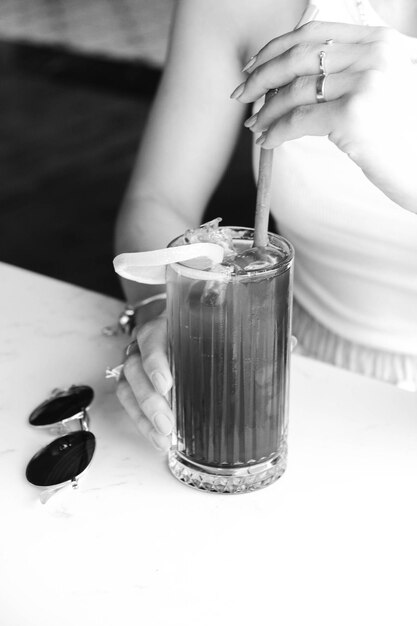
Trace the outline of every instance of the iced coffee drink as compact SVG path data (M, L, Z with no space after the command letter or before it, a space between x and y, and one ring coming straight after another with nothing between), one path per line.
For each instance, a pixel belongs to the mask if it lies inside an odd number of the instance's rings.
M270 233L268 246L260 250L253 249L253 230L241 228L219 228L217 221L180 237L170 245L183 245L192 241L214 241L226 248L223 263L205 270L192 263L175 263L167 267L167 290L169 353L174 379L172 405L176 420L176 441L170 453L170 469L178 479L198 489L226 493L238 493L258 489L271 483L281 476L286 467L289 370L291 323L293 250L288 241Z

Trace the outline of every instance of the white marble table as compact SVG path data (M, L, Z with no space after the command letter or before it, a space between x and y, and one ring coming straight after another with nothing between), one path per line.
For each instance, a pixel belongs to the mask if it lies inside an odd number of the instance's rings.
M299 357L293 358L290 420L289 466L285 475L274 485L253 494L225 496L197 492L176 482L167 471L166 461L137 436L134 428L119 407L113 393L113 383L104 379L105 366L118 363L123 342L100 335L102 327L112 322L121 305L114 300L0 263L1 298L0 315L0 483L1 487L0 624L6 626L67 626L164 625L198 626L262 624L297 625L416 625L417 503L417 396ZM41 506L37 489L25 482L24 469L31 455L50 440L49 435L30 430L26 416L55 387L74 383L91 384L97 394L91 410L92 430L97 438L97 452L77 491L65 490Z

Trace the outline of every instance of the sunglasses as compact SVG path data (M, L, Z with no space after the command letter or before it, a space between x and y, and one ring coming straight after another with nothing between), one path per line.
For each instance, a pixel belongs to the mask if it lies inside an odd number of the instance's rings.
M86 470L92 459L95 449L96 441L95 437L89 430L89 420L88 409L95 394L90 386L72 386L66 390L54 390L49 398L33 410L29 417L29 424L38 429L46 429L53 434L62 435L36 453L29 462L26 469L26 478L31 484L45 488L52 488L41 493L41 502L45 502L57 491L69 485L74 488L78 488L78 478Z

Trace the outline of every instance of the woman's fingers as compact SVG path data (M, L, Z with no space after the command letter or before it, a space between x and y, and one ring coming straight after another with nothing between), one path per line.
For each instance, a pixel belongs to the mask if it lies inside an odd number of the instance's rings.
M267 101L258 112L245 122L245 126L254 132L260 132L266 130L279 118L288 113L293 109L299 106L312 104L316 104L317 84L318 76L302 76L281 88L278 93L269 99ZM355 73L338 73L328 75L325 80L323 89L325 97L328 101L337 99L345 95L354 89L359 80L359 75Z
M131 388L140 410L150 422L158 433L162 435L169 435L172 431L174 422L172 413L168 403L162 395L156 391L144 369L141 358L140 353L135 353L128 357L125 363L123 372L125 377Z
M119 401L142 435L152 443L154 447L161 451L165 451L169 449L170 441L168 437L157 432L151 423L140 409L137 401L129 384L123 376L122 376L118 383L116 391Z
M167 451L170 446L170 436L174 424L174 420L172 412L167 401L163 396L167 394L172 385L172 380L167 357L167 330L165 317L160 317L144 325L138 332L136 337L137 347L133 342L129 351L117 387L117 395L122 405L141 433L152 442L155 447L162 451Z
M262 65L243 83L235 91L231 96L243 103L254 102L268 91L275 88L280 88L291 83L296 79L305 76L316 76L322 72L333 74L346 70L353 71L361 71L378 64L378 59L382 54L380 42L372 42L367 44L353 45L339 44L327 45L311 43L298 44L283 54Z
M257 143L267 149L276 147L287 141L307 136L324 136L328 135L331 140L331 134L336 126L335 120L339 118L344 101L344 98L320 104L311 104L298 106L280 118L266 131L262 135L260 139Z
M172 377L167 356L167 322L165 316L161 316L156 319L142 326L138 332L137 336L137 340L142 360L143 369L152 383L156 391L165 396L172 387Z
M381 27L371 27L356 25L327 22L311 21L303 26L274 39L268 43L255 55L251 58L243 70L251 73L259 66L284 53L298 44L303 43L314 43L323 45L327 40L331 39L340 44L344 44L360 43L374 40L385 36L383 31L388 31L389 29Z

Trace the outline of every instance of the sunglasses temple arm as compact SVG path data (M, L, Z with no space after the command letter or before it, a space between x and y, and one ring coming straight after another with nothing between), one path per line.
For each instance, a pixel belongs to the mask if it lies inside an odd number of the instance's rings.
M74 490L78 488L78 477L75 477L65 484L57 487L55 487L42 491L39 497L41 503L46 504L54 495L63 490L71 486Z
M87 409L83 409L83 412L81 417L79 421L80 423L80 427L82 431L89 431L90 420L89 415Z

